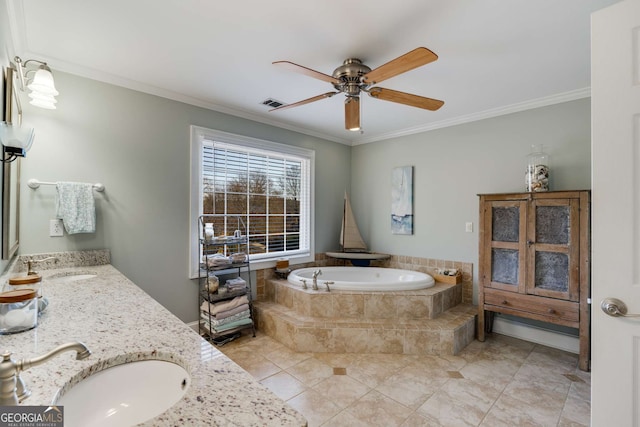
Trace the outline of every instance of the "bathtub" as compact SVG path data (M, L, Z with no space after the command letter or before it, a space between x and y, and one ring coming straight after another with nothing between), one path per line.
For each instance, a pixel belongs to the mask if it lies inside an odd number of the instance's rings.
M316 267L314 268L304 268L292 271L289 275L287 281L295 285L302 285L302 279L306 280L307 287L311 288L313 281L313 272L320 269L322 273L317 280L319 289L325 289L325 282L335 282L329 285L331 290L370 291L392 291L425 289L434 286L435 282L434 278L428 274L414 271L398 269L373 267Z

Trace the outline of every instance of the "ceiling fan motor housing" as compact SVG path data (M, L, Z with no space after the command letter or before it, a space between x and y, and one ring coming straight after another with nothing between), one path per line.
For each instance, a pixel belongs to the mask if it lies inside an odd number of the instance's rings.
M360 91L367 88L369 85L362 82L362 76L370 72L371 68L363 64L361 60L354 58L350 58L345 60L341 66L335 69L332 75L333 77L341 82L340 84L334 84L335 89L351 96L355 96L359 95Z

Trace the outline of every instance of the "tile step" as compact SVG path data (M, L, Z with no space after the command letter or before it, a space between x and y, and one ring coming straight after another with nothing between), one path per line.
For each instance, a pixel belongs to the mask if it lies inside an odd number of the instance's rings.
M475 306L468 304L460 304L442 313L435 319L379 319L365 318L361 319L334 317L330 318L306 316L293 309L271 301L256 301L253 305L258 329L292 349L301 352L340 352L455 355L474 339L477 310Z

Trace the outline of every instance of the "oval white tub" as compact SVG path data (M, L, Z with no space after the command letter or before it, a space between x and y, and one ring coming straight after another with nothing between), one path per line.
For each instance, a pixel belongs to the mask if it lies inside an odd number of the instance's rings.
M311 289L314 271L320 269L322 274L318 276L318 287L324 290L326 281L335 282L329 285L332 290L373 291L392 291L425 289L434 286L435 282L434 278L428 274L414 271L398 269L373 267L317 267L313 268L304 268L292 271L288 277L288 282L297 285L302 285L302 279L306 280L307 286Z

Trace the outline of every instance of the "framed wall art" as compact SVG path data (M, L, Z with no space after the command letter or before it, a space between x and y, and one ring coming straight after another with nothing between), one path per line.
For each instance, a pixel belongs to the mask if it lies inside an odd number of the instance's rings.
M413 166L404 166L402 167L397 167L392 170L391 185L391 228L392 234L409 235L413 234Z

